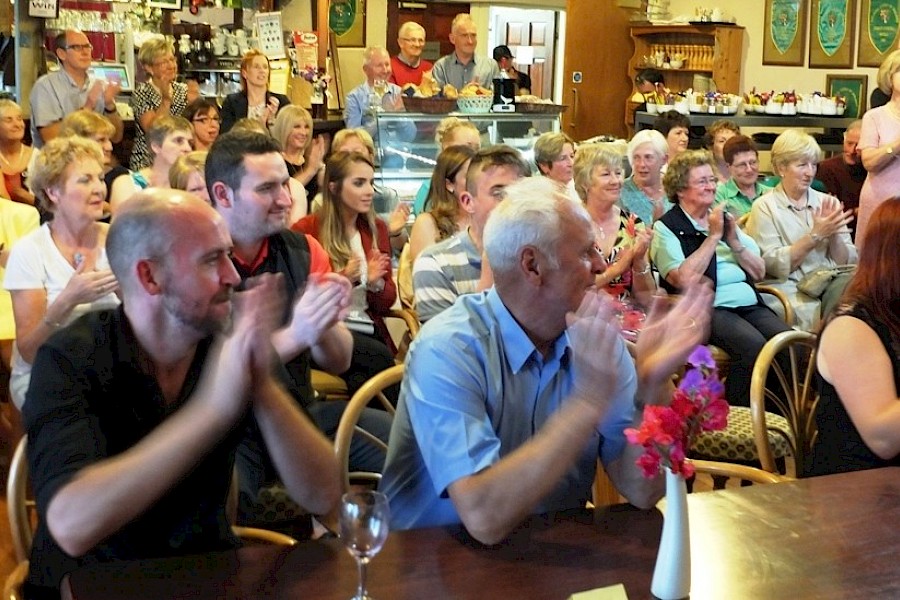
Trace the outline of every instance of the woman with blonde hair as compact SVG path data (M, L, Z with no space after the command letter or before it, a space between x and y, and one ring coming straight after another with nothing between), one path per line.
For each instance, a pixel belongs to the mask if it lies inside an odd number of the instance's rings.
M291 103L288 97L268 90L270 67L269 60L260 49L250 49L243 57L240 65L241 91L227 96L223 102L221 112L221 133L227 133L239 119L248 118L255 120L268 127L272 125L279 111Z
M795 312L798 328L808 331L814 331L821 317L836 303L851 275L845 273L834 278L819 298L810 296L800 290L800 281L821 267L830 268L857 263L857 254L847 226L853 217L851 211L845 211L837 198L817 191L811 187L822 153L817 143L809 134L797 129L788 129L778 136L771 149L771 159L774 170L782 179L775 188L754 201L746 225L746 232L755 239L761 250L767 277L777 280L772 285L786 294Z
M538 137L534 145L534 161L540 173L550 181L557 190L577 202L581 201L573 183L575 152L575 143L566 133L556 132L547 132Z
M169 171L169 183L172 188L186 191L194 194L209 203L210 199L205 180L205 167L207 151L195 151L188 154L180 156L174 163Z
M103 214L105 187L102 176L104 160L102 150L96 142L78 137L65 137L52 140L42 148L30 177L31 184L41 209L52 217L44 225L19 240L13 248L8 261L4 287L11 292L17 334L10 385L13 402L21 409L30 378L31 364L39 347L51 334L85 312L117 306L119 302L115 294L117 282L110 269L105 250L108 225L99 221Z
M653 232L636 216L619 206L624 177L623 156L615 150L599 145L592 145L579 149L574 168L574 185L591 217L595 236L595 243L607 265L604 271L595 276L596 286L625 303L649 307L656 285L651 269L648 253Z
M111 204L117 205L126 200L139 189L133 178L133 173L123 166L116 164L113 154L113 144L111 140L116 131L114 126L106 117L88 109L82 109L66 115L61 123L59 136L63 137L78 136L93 140L99 144L103 152L104 181L107 187L105 213L109 213Z
M33 154L33 148L23 143L25 132L25 126L21 108L14 101L6 99L0 99L0 170L2 170L2 181L0 181L0 195L17 202L33 205L35 200L33 193L25 186L24 174L27 170Z
M476 152L481 148L481 135L476 125L471 121L454 117L446 117L439 122L435 134L435 141L440 152L452 146L468 146ZM430 193L431 179L423 182L416 194L412 212L417 216L425 210L425 205Z
M900 80L895 81L897 73L900 72L900 50L894 50L885 59L879 68L877 78L879 88L891 96L886 105L869 110L863 115L862 124L858 146L867 175L860 192L858 217L856 229L856 246L863 248L867 227L871 215L880 202L897 194L897 183L900 179L900 160L896 160L900 152Z
M131 105L134 114L135 134L130 166L134 172L151 165L152 157L146 137L146 133L158 118L165 115L174 116L182 114L189 103L197 97L190 95L186 84L177 82L177 64L172 43L162 37L155 37L144 41L138 54L138 58L150 79L137 87L131 97Z
M326 144L323 136L313 137L313 121L309 112L300 106L290 105L281 110L276 116L272 130L272 137L281 144L283 156L290 176L300 182L306 190L306 215L310 212L310 203L319 191L318 174L323 167L326 150Z

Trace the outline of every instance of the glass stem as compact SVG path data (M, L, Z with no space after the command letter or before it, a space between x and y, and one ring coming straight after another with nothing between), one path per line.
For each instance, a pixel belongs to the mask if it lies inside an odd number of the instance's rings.
M356 598L355 600L365 600L368 598L367 591L367 584L366 580L367 576L367 565L369 561L369 557L357 557L358 575L358 580L359 580Z

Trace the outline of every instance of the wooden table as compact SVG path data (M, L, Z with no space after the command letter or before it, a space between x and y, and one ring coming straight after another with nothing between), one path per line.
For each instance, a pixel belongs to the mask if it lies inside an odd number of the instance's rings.
M883 598L900 596L900 540L896 525L900 520L900 467L700 494L689 496L693 581L691 598L775 599L780 598ZM641 511L622 505L592 512L582 511L532 519L500 547L482 548L458 528L438 528L392 533L384 549L370 564L369 590L377 600L477 598L565 599L575 592L623 582L630 599L647 598L663 517L656 511ZM354 592L356 573L353 561L337 540L304 543L288 550L259 546L226 553L95 566L75 572L70 579L76 600L151 598L306 598L347 600Z

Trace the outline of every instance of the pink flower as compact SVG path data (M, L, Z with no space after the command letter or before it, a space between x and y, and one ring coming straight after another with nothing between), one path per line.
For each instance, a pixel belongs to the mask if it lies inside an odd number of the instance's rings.
M639 428L627 428L624 433L629 443L642 446L645 450L636 463L647 478L654 477L662 467L666 467L689 478L694 472L693 466L686 459L686 454L699 432L721 430L726 426L729 407L723 396L724 390L708 348L699 345L692 353L689 362L690 366L676 389L668 406L649 405L644 408L642 423Z

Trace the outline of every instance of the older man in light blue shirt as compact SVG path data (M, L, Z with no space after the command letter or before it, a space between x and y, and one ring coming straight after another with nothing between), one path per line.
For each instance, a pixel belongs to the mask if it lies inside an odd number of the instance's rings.
M344 119L347 128L364 128L377 142L379 137L379 129L374 115L377 110L394 111L403 111L404 107L400 93L400 87L387 81L391 74L390 56L384 47L370 47L365 51L363 67L367 80L349 92L346 97L346 104ZM380 128L392 138L410 140L415 136L416 130L414 122L404 121L392 121ZM372 100L380 98L380 106L371 106ZM376 81L379 86L383 85L383 89L376 89Z
M584 208L563 197L548 198L524 181L507 188L508 197L491 214L484 235L485 250L494 275L494 290L465 296L425 325L410 351L381 487L390 499L394 527L402 529L461 522L477 540L490 545L501 541L530 514L579 507L588 499L598 456L617 489L637 506L650 507L662 496L661 478L645 479L635 463L642 449L625 443L624 427L641 425L643 403L669 402L668 378L707 333L711 291L694 285L665 317L654 316L639 339L637 365L631 359L620 336L609 297L590 288L604 264L594 245L590 219Z
M455 48L454 52L439 59L434 65L432 74L436 82L442 87L449 83L459 90L463 88L466 84L474 82L486 88L492 88L493 79L500 77L500 71L496 61L486 57L475 57L475 51L477 44L477 28L470 15L466 13L456 15L452 23L449 39Z

